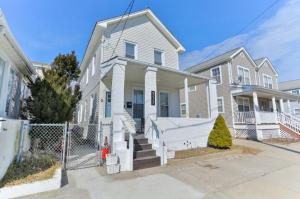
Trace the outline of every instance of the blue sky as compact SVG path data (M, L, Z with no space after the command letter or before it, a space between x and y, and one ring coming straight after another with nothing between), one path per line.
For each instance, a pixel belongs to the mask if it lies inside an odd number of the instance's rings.
M253 24L240 35L236 35L237 32L270 5L275 0L254 0L250 1L230 0L223 1L217 0L204 1L194 0L179 1L169 0L136 0L133 10L140 10L149 6L161 20L186 48L187 52L180 57L181 68L200 62L209 55L214 55L243 44L255 58L266 56L270 57L280 74L280 80L296 79L300 77L300 70L294 70L299 68L300 58L300 0L281 0L264 15L260 20ZM91 33L96 21L122 14L130 0L88 0L82 1L60 0L1 0L0 5L15 36L25 52L31 60L50 63L58 53L65 53L75 49L80 61L81 60Z

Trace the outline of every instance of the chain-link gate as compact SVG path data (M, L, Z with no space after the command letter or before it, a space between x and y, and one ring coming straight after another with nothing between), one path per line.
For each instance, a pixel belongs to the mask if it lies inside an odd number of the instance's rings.
M75 169L88 167L97 166L101 164L101 151L104 144L104 140L107 140L109 145L112 146L112 124L110 120L104 122L101 121L100 124L52 124L29 124L30 133L31 145L30 149L31 153L39 155L50 155L54 157L61 162L64 168L69 169Z
M100 131L98 131L98 124L91 124L83 125L73 124L69 124L68 129L66 136L65 142L66 146L66 169L74 169L87 167L96 166L100 164L100 140L101 136L100 135Z

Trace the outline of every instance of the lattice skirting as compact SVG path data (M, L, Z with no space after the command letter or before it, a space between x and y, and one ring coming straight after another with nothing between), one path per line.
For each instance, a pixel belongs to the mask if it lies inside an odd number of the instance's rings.
M281 129L280 130L280 136L281 138L294 139L290 134L286 132Z
M254 129L235 129L235 134L237 138L244 138L255 139L257 138L256 134L256 130Z

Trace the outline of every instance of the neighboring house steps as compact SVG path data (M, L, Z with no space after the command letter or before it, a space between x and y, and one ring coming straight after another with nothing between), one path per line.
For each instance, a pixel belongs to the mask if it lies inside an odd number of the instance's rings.
M289 134L292 138L300 140L300 120L297 118L291 115L284 113L278 113L278 120L280 128L280 131L285 132L283 133Z

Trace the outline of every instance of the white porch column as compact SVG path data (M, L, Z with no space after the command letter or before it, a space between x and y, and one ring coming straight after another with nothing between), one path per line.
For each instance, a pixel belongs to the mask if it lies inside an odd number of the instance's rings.
M111 108L113 123L113 153L114 153L120 150L126 149L125 134L123 129L123 125L122 120L124 109L124 97L125 75L125 67L127 63L123 61L118 60L114 65L113 67L112 84L111 95L112 99L111 104Z
M292 114L291 106L290 101L291 100L287 100L287 110L288 108L287 112L290 114Z
M285 112L284 108L283 99L281 99L279 100L280 106L280 110L281 112Z
M156 121L157 117L157 72L157 68L153 67L147 67L145 75L145 93L144 91L145 99L145 107L144 111L145 125L145 134L150 140L152 136L150 136L151 126L151 119ZM148 134L149 136L149 137L147 136Z
M208 90L209 100L208 104L210 112L209 115L210 118L215 118L217 117L219 113L218 112L217 93L216 86L216 81L214 80L209 80L208 83Z
M277 106L275 97L272 97L272 106L275 120L275 123L278 123L277 118Z
M255 120L256 121L255 124L256 128L255 126L257 138L258 140L262 140L263 139L262 130L258 129L258 124L262 123L261 122L259 111L259 106L257 94L256 92L253 92L253 104L254 108Z
M186 117L189 118L189 95L188 84L188 80L186 77L184 80L184 90L185 98L186 112Z

